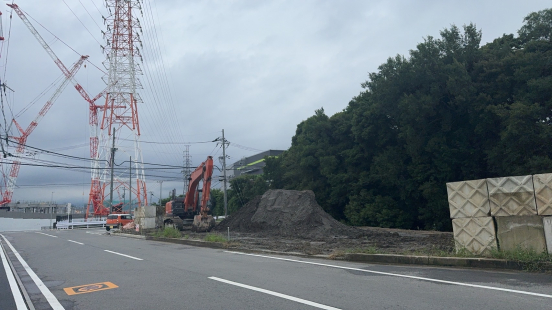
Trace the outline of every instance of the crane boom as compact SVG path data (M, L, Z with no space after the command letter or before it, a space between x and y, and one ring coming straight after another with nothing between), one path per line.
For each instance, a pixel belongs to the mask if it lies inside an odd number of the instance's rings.
M24 131L15 119L12 120L20 134L20 137L10 137L17 141L18 145L15 152L15 159L13 160L9 175L7 179L6 189L2 196L2 201L0 201L0 205L6 204L11 202L16 181L20 168L21 163L20 158L24 153L27 139L58 98L61 93L69 83L69 79L74 76L83 63L89 56L83 56L72 66L71 70L68 70L68 74L60 85L39 112L35 118Z
M99 210L103 205L103 190L100 184L100 168L98 148L99 144L98 115L98 111L105 106L94 104L98 99L106 95L108 88L105 89L92 99L80 84L74 78L69 71L42 37L17 4L6 4L12 8L39 42L58 67L71 82L77 91L89 104L90 155L91 159L91 191L90 202L93 204L94 210ZM88 218L88 210L87 215Z

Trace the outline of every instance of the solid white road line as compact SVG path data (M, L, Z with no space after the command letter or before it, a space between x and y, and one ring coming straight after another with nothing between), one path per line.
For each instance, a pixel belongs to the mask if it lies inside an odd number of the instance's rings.
M45 235L50 237L59 238L56 236L47 234L45 233L37 232L35 233Z
M340 269L351 270L382 275L406 278L439 283L484 289L500 291L521 294L548 298L552 298L552 295L516 290L496 287L457 282L421 277L390 273L363 269L326 264L284 258L260 255L245 253L230 251L226 251L224 252L235 254L259 257L272 259L293 262L314 265Z
M105 250L103 251L107 252L118 255L126 257L137 260L144 260L136 257L135 257L127 255L120 253L107 250Z
M263 289L243 284L223 279L215 277L209 277L209 279L215 280L221 282L240 287L267 294L286 299L293 301L311 306L322 309L333 310L339 310L341 309L313 302L295 297Z
M17 309L18 310L22 309L26 310L29 308L27 308L24 300L20 291L19 290L18 285L13 274L3 250L1 247L3 247L1 243L0 244L0 255L5 271L7 275L8 282L10 286L15 302Z
M30 276L49 303L53 310L64 310L64 308L57 299L28 265L23 259L20 255L6 238L4 235L0 234L2 236L6 243L10 248L21 264L25 269L29 276Z
M76 243L77 244L84 245L84 243L79 242L71 240L67 240L70 242Z

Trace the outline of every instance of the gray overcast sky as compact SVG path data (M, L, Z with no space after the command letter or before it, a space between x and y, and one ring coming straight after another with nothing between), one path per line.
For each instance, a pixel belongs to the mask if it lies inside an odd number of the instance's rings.
M551 7L550 2L542 0L510 1L395 1L308 1L197 1L143 0L143 16L138 16L144 32L142 36L145 75L140 77L144 88L140 93L145 101L138 107L141 129L142 151L145 162L182 166L184 142L191 142L190 153L195 167L209 155L220 156L223 151L213 143L193 143L211 141L220 136L222 128L231 144L227 151L231 163L262 150L289 148L297 124L311 116L322 106L329 116L343 110L351 99L362 91L360 84L388 58L398 54L405 55L427 36L439 37L439 31L453 24L460 26L473 22L483 33L482 45L506 33L516 33L528 13ZM104 57L100 45L105 45L101 31L106 29L101 16L108 16L103 2L98 0L22 0L15 2L31 17L31 21L66 66L75 62L81 54L90 56L90 63L80 69L76 79L94 96L106 86L101 80ZM24 129L34 119L52 91L48 90L62 74L16 15L10 20L11 9L2 5L4 41L0 58L2 81L16 92L9 92L4 113L8 124L13 115ZM88 106L72 86L68 86L26 142L30 146L85 158L89 157ZM87 169L67 170L21 166L13 201L24 200L68 202L84 205L88 200L90 173ZM156 180L163 180L163 198L173 188L182 193L182 182L171 180L181 175L178 169L167 173L152 171L147 179L148 192L153 191L155 202L159 197L160 185ZM39 152L32 155L35 159L88 167L88 162L54 157Z

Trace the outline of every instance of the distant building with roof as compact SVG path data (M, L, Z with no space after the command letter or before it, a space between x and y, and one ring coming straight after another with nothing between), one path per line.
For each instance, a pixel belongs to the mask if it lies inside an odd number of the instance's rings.
M228 179L230 179L244 175L258 175L263 173L263 168L266 166L265 159L266 156L272 157L272 156L276 157L283 153L283 150L270 150L248 157L244 157L240 160L234 163L228 167L227 175Z

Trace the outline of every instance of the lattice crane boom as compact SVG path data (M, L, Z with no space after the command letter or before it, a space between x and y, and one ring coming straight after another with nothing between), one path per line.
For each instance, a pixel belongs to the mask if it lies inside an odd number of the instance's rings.
M39 42L58 67L71 82L77 91L89 104L90 147L91 169L92 188L91 192L95 192L93 200L94 201L95 209L99 209L103 202L103 190L100 186L99 178L100 178L99 172L100 164L99 159L100 155L98 151L100 142L100 134L98 116L98 110L104 109L104 105L96 105L95 102L100 98L106 96L108 88L105 89L93 98L92 99L80 84L76 81L72 75L68 75L68 70L55 53L49 46L16 3L7 5L12 8Z
M14 118L13 122L20 133L20 137L10 137L17 141L18 145L15 151L15 158L12 163L11 169L7 179L5 192L3 193L0 205L10 203L12 198L15 187L16 181L20 168L21 163L20 159L25 150L27 140L29 136L35 129L65 88L69 83L70 78L74 76L83 63L89 56L83 56L72 66L71 70L68 70L68 74L56 90L42 108L34 119L24 131Z

